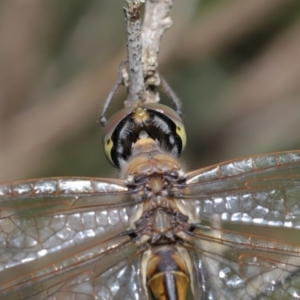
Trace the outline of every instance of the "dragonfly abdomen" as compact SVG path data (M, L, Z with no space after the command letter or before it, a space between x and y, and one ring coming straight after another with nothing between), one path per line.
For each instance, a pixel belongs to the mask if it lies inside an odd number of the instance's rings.
M152 249L152 253L148 261L147 266L147 285L150 293L154 300L186 300L187 298L189 287L189 272L184 260L177 250L175 246L169 245L162 246L157 246Z

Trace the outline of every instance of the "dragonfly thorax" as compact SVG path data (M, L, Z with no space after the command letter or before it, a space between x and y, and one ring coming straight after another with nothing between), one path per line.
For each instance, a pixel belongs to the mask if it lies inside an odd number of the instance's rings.
M126 178L129 186L137 190L141 190L141 195L146 198L162 195L162 196L169 195L170 189L174 184L183 182L185 179L184 173L177 159L167 154L160 152L159 147L156 142L151 139L139 140L135 145L133 152L134 156L127 162L123 169L122 177Z

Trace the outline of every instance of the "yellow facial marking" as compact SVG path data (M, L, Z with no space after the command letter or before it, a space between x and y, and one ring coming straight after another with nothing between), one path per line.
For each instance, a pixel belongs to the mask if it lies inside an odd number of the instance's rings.
M148 112L144 109L140 107L137 107L133 115L133 119L135 123L139 125L139 124L143 124L144 123L148 120L149 120L149 116Z
M106 156L109 161L114 165L114 163L112 161L111 155L111 151L113 147L113 143L111 139L112 138L108 138L105 143L104 150Z
M178 124L176 124L176 132L180 138L182 142L182 149L183 151L186 145L186 134L184 128Z

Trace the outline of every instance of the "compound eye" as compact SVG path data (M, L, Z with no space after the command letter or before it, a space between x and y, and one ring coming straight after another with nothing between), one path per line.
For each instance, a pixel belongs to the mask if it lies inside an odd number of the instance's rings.
M146 104L145 107L149 109L151 109L163 114L169 118L176 126L176 133L179 138L180 138L181 142L181 146L180 153L185 149L187 139L185 129L182 121L180 117L174 110L167 106L160 104L156 103L152 103L150 104Z
M105 128L103 140L103 145L105 154L107 158L112 165L116 167L119 167L118 161L114 155L112 155L112 150L114 146L115 142L114 141L114 137L113 137L116 130L119 130L120 126L118 127L123 120L132 112L132 108L127 108L119 111L110 118Z

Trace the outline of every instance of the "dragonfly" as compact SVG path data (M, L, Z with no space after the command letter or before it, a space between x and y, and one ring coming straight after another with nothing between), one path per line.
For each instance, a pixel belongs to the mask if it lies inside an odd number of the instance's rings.
M115 113L106 125L103 141L104 151L109 161L120 170L118 178L56 177L27 180L0 184L0 299L9 300L38 299L61 300L127 300L272 299L300 299L300 242L290 243L266 236L264 228L273 228L288 231L300 229L300 151L279 152L241 158L193 171L186 171L178 158L185 147L187 139L182 119L179 101L173 101L176 111L160 103L130 102L128 98L124 103L125 108ZM143 89L156 100L156 84L161 84L170 98L177 98L156 69L153 57L147 57L151 63L149 73L141 71L144 81ZM130 70L137 74L139 45L136 37L132 58L137 64L130 65L130 59L120 66L120 78L115 88L122 84L130 88ZM244 226L258 229L256 234L240 230ZM99 122L107 123L103 113ZM110 100L103 105L105 112ZM164 14L162 23L168 25ZM138 30L128 30L129 34Z
M258 232L263 228L300 229L300 151L277 152L237 159L189 172L184 170L178 158L186 143L186 134L180 116L170 108L161 104L139 104L117 112L108 122L103 140L105 153L112 164L121 169L119 179L74 177L53 177L0 184L0 299L178 299L298 299L300 295L300 245L265 237ZM258 235L229 229L222 224L241 226L248 225L257 229Z

